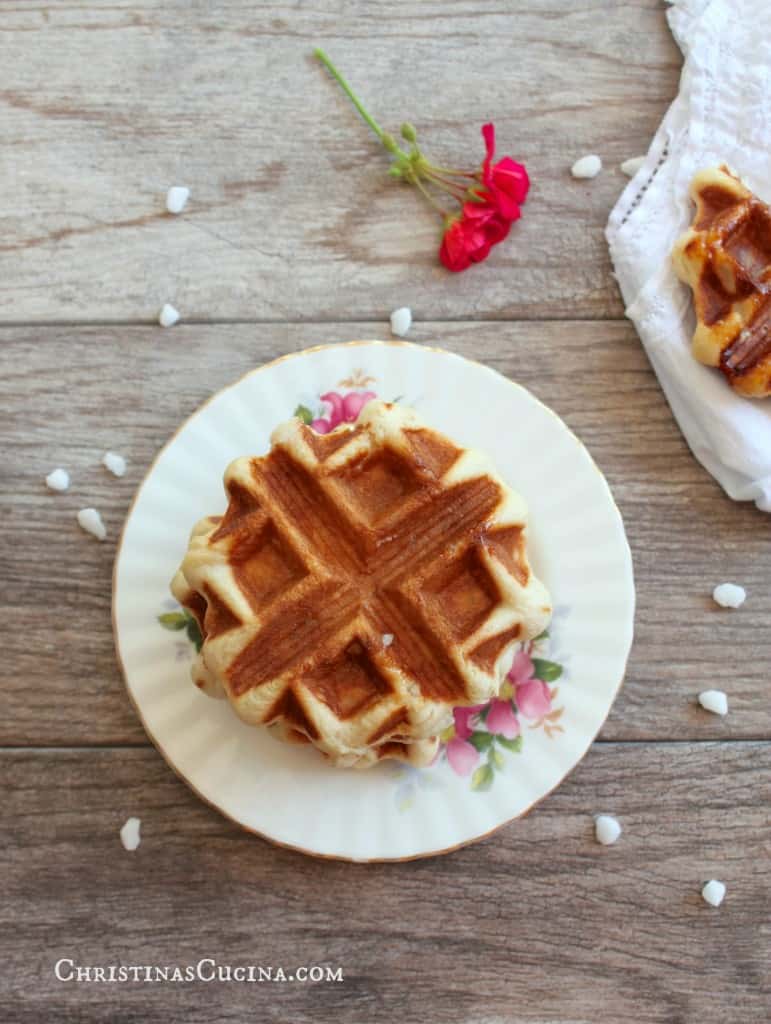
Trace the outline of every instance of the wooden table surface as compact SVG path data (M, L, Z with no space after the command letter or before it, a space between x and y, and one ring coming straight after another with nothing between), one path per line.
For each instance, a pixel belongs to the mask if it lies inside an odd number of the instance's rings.
M618 163L643 152L677 88L680 60L659 0L507 3L468 0L322 3L32 2L0 1L0 440L3 488L0 570L4 649L0 761L3 783L1 1018L10 1022L210 1022L544 1024L766 1022L771 1016L771 705L771 551L767 516L727 498L688 451L619 299L602 232L609 210L625 182ZM490 364L546 400L583 439L606 474L624 516L634 557L638 596L636 638L625 685L595 745L573 775L534 811L481 843L441 858L394 865L355 865L311 859L246 835L203 804L174 776L148 741L128 701L112 648L109 581L116 539L134 491L164 440L209 394L265 360L321 342L388 335L388 312L406 303L416 315L411 340L444 346ZM527 161L534 183L523 219L485 265L453 277L436 264L437 222L410 191L390 182L379 147L309 54L320 43L337 60L386 125L415 120L430 151L446 161L479 158L479 124L495 119L501 148ZM52 965L63 956L81 965L218 963L341 966L345 980L331 983L58 983ZM725 579L747 586L748 603L736 613L716 608L710 590ZM616 847L593 842L593 812L617 813L625 829ZM86 504L102 510L109 538L101 545L77 529L75 512ZM595 181L573 181L568 167L587 151L601 153L606 168ZM725 688L731 709L724 720L697 708L699 690ZM164 211L165 189L176 182L193 188L189 208L177 219ZM142 845L125 853L117 833L129 813L142 818ZM57 464L73 474L69 493L51 496L42 479ZM113 480L98 464L107 448L128 456L128 474ZM703 904L699 888L714 876L729 888L719 911ZM184 322L169 332L154 324L164 301L178 305Z

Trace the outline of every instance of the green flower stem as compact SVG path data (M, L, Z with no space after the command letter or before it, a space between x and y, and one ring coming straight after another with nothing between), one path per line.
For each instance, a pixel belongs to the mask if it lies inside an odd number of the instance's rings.
M439 187L448 192L461 202L465 201L467 189L466 187L443 177L442 175L435 173L435 169L429 165L429 167L423 168L423 172L425 176Z
M436 165L432 165L433 170L455 177L465 178L474 180L478 178L477 174L472 172L460 170L461 169L448 168Z
M407 154L396 144L392 137L388 136L367 110L346 80L325 52L320 48L316 48L313 53L327 69L343 90L354 105L360 115L385 147L397 155L407 158Z
M418 177L414 177L411 181L417 188L434 209L436 209L445 220L448 218L448 211L442 207L427 190Z

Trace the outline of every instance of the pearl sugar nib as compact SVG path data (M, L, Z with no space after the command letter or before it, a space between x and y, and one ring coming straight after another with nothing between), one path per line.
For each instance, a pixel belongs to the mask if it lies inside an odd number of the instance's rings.
M136 850L140 844L140 833L141 819L134 817L129 817L120 830L120 836L122 844L126 850L132 852Z
M167 211L173 214L178 214L182 212L186 205L190 194L190 188L179 186L174 186L168 189L166 200L166 205Z
M46 486L51 490L58 492L63 492L68 489L70 482L69 474L63 468L57 468L47 475L45 479Z
M638 172L645 162L645 156L639 156L625 160L620 166L621 172L631 178Z
M590 154L576 160L571 169L572 176L577 179L591 179L597 176L602 168L602 162L599 156L595 154Z
M746 592L744 588L738 585L731 583L722 583L714 588L713 593L713 598L716 603L722 607L735 609L740 607L746 599Z
M391 333L398 337L404 337L408 332L412 323L412 316L410 308L406 307L402 307L392 312L390 317Z
M728 711L728 701L725 692L718 690L708 690L699 694L698 700L700 705L706 710L716 715L725 716Z
M720 906L726 894L726 887L724 883L714 879L707 882L702 888L701 895L705 902L714 907Z
M615 843L621 835L622 831L621 825L615 817L608 815L598 815L595 820L595 833L597 841L603 845L611 845Z
M114 452L106 452L102 459L102 463L115 477L123 477L126 471L126 461L124 457Z
M176 324L180 319L180 313L171 304L167 303L162 306L159 316L159 322L162 327L170 327Z
M77 514L77 519L78 523L83 530L91 534L101 541L105 540L107 532L99 512L94 508L83 508Z

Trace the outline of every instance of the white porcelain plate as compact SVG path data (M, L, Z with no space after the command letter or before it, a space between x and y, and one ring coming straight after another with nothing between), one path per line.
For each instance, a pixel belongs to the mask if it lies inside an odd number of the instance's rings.
M470 842L521 815L547 794L577 765L605 720L623 678L633 630L634 592L631 558L622 522L605 480L583 446L557 416L522 388L490 369L450 353L404 343L363 342L314 348L261 367L211 398L168 442L143 482L127 520L116 563L113 604L116 645L130 694L148 733L170 765L205 800L242 826L274 841L314 854L360 860L428 856ZM364 389L414 407L432 425L464 445L486 449L509 484L524 495L530 507L530 557L551 592L556 612L549 634L518 653L501 701L473 716L456 716L456 726L444 735L440 757L431 768L415 769L388 762L362 772L331 768L313 748L283 745L264 730L243 725L226 702L209 699L188 678L194 642L184 614L169 596L168 584L184 553L191 526L202 516L224 511L223 470L236 455L266 453L272 428L295 413L323 419L330 408L319 397L332 390L342 396Z

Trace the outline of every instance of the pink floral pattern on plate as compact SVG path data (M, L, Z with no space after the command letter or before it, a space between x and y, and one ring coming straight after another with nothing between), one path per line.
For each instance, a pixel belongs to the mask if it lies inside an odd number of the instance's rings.
M562 676L563 668L559 663L534 655L549 635L545 633L519 649L497 697L484 704L468 707L458 707L453 711L454 722L442 735L441 757L445 757L454 774L471 779L471 789L485 791L492 785L496 772L504 767L506 754L521 752L523 745L523 730L525 723L531 729L542 728L550 738L564 731L559 721L565 708L556 706L558 687L548 685Z

